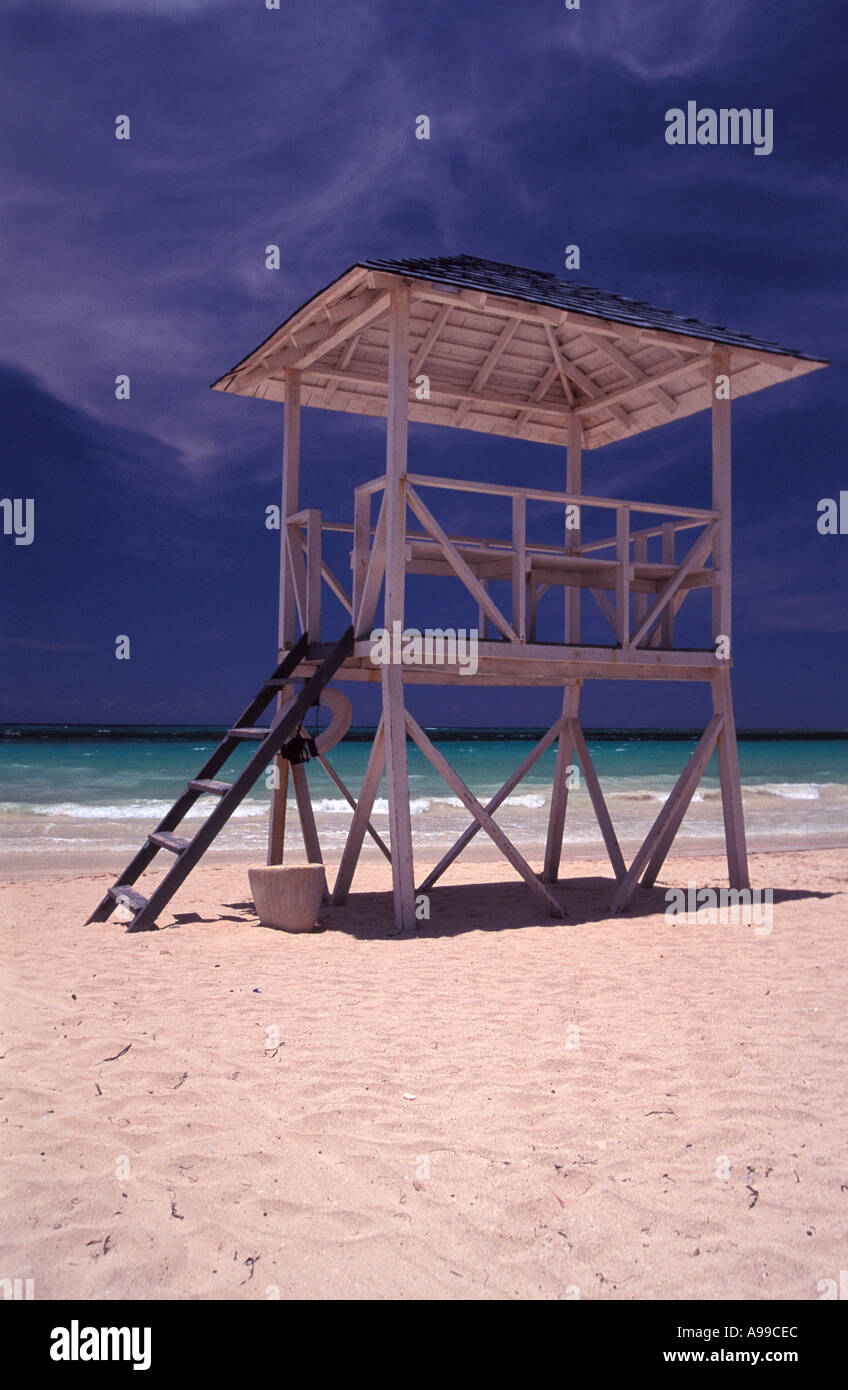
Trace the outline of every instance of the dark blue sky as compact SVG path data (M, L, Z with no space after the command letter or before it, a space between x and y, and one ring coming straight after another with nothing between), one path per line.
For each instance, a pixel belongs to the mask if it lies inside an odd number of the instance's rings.
M264 529L264 507L278 500L282 408L210 392L209 386L302 302L359 257L466 253L563 273L563 247L580 244L583 282L831 358L832 368L743 400L735 407L735 684L739 725L829 727L848 725L846 537L817 535L817 500L848 488L845 452L846 13L839 0L586 0L573 12L560 0L419 5L332 0L269 11L257 0L6 0L0 32L2 187L0 388L4 441L0 496L35 498L36 541L25 547L0 534L0 718L9 721L227 721L275 660L277 535ZM704 414L585 456L586 491L700 505L709 503L709 419ZM318 411L304 412L303 501L349 520L353 485L382 471L384 423ZM411 430L412 469L561 487L563 451L419 425ZM668 147L663 113L692 99L704 106L773 107L775 153L758 158L749 147ZM586 723L689 725L707 712L701 689L596 684L584 699ZM412 693L411 708L429 723L540 723L557 710L556 694L453 690ZM373 691L356 702L357 723L374 719ZM266 244L281 245L282 270L265 269ZM115 661L115 637L131 636L132 660ZM131 141L114 139L116 115L131 116ZM131 400L114 399L114 378L131 375ZM415 140L415 116L431 117L431 141Z

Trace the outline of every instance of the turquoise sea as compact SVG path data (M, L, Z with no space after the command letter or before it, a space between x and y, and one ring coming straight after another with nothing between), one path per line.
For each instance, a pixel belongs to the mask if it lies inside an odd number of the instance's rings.
M0 871L9 876L46 867L120 868L206 759L223 731L211 728L0 725ZM848 845L848 736L771 734L740 738L743 798L752 848ZM698 735L607 730L587 733L589 747L623 847L639 844L664 802ZM523 759L543 730L434 730L429 731L464 781L484 803ZM468 813L412 744L409 749L411 801L416 849L423 863L435 861L467 824ZM543 843L555 755L552 749L541 758L496 815L505 832L529 853ZM218 859L263 860L269 793L260 781L209 853ZM684 823L680 838L690 850L716 849L723 834L716 759L712 761ZM318 764L307 767L319 831L328 860L340 853L351 814L346 802ZM580 784L571 795L566 842L582 855L604 852L585 788ZM369 731L355 731L330 754L331 763L356 797L369 751ZM388 830L384 787L372 817L377 829ZM251 751L242 749L220 776L229 781ZM472 853L487 853L486 837L480 834ZM198 818L210 804L204 798L193 815Z

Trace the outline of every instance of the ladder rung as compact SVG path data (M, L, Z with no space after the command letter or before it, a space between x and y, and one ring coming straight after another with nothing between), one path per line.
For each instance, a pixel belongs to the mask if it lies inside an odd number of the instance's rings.
M147 836L148 842L157 846L168 850L176 854L181 854L188 846L191 841L167 832L154 832Z
M231 789L232 784L209 779L195 779L188 782L189 788L203 793L207 793L222 796Z
M200 770L198 777L186 783L186 788L160 824L177 826L200 792L221 797L191 839L186 840L161 828L150 833L123 873L124 881L110 888L88 921L103 921L109 914L109 899L126 904L135 915L127 929L131 932L155 930L155 921L270 762L276 749L290 736L332 677L354 651L354 632L351 626L307 681L291 708L269 727L251 727L273 701L273 689L283 686L305 658L309 641L305 633L274 669L269 681L241 715L241 723L231 729ZM158 848L168 849L177 856L148 900L131 886L146 869ZM251 740L259 744L232 785L215 780L215 774L225 767L234 740Z
M142 895L129 886L123 885L116 885L108 890L109 894L117 900L124 899L129 907L137 912L147 905L147 899Z
M273 688L280 689L292 684L295 678L291 676L284 678L270 678L264 682L265 688Z

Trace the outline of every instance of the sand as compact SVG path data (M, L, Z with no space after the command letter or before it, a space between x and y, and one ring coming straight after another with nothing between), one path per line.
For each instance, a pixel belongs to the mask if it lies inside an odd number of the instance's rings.
M0 1275L34 1280L36 1298L814 1299L845 1264L848 1221L848 1070L846 1066L846 851L754 855L754 883L775 890L773 931L760 935L747 925L668 924L662 887L643 894L623 918L609 920L610 885L595 863L571 863L558 892L570 916L554 923L503 864L457 865L415 941L385 939L391 913L386 865L366 864L357 882L372 890L321 914L325 929L299 938L261 928L251 910L244 867L201 865L153 934L127 936L117 924L81 926L109 879L93 874L6 883L0 889L3 1020L1 1119L5 1168ZM724 883L722 861L674 859L662 883Z

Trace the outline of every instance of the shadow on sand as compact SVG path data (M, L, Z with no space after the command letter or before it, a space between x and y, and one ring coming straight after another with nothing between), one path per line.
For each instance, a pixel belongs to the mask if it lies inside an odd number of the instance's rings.
M644 919L662 917L666 909L666 887L638 888L626 911L611 919L610 906L615 886L613 878L600 876L561 880L552 890L566 913L561 920L548 915L523 882L509 880L479 884L439 885L428 893L430 917L418 922L416 938L454 936L471 931L503 932L528 927L568 928L608 922L622 928ZM391 933L393 925L393 901L391 891L352 893L347 903L339 907L323 904L315 931L340 931L360 940L382 940ZM773 889L773 905L799 900L830 898L833 894L808 889ZM253 904L249 900L224 904L226 908L244 915L218 917L258 925ZM730 917L730 924L744 926L750 919L743 912L738 918ZM195 914L181 914L181 920L202 920ZM705 920L702 928L708 931L713 924Z

